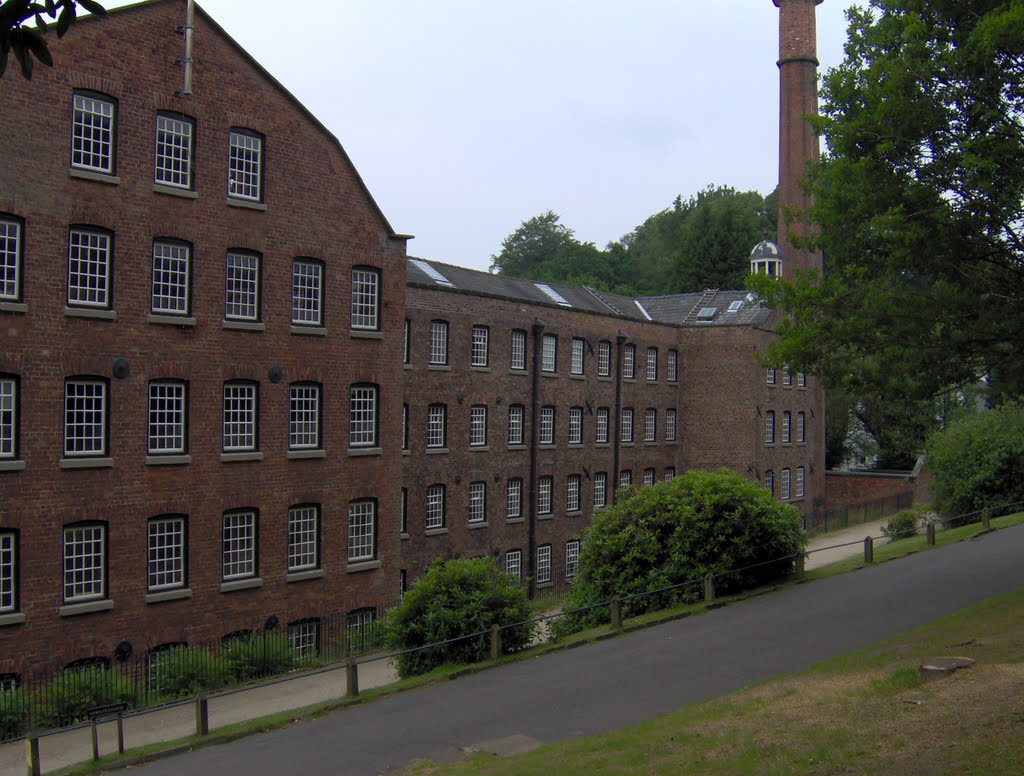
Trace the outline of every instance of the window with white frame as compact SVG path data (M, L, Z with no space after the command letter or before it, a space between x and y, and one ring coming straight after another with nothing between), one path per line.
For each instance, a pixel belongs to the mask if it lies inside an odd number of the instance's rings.
M791 498L791 472L789 468L785 468L781 470L780 491L780 499L787 500Z
M71 457L105 456L107 448L107 381L96 378L69 378L65 382L64 443L64 456Z
M565 576L566 580L570 581L574 579L578 572L580 548L580 540L571 540L566 543Z
M775 491L775 478L774 471L769 469L765 473L765 486L774 497Z
M648 347L646 353L646 379L649 381L656 381L658 378L658 349L655 347Z
M348 513L348 562L356 562L372 560L376 558L376 501L372 499L365 499L350 502Z
M796 436L796 443L804 443L806 439L806 414L802 411L797 413Z
M794 486L795 494L795 498L804 498L805 475L805 471L804 467L797 467L795 473L795 481Z
M321 445L321 386L314 383L292 383L289 387L289 436L288 445L290 450L304 450L319 449Z
M263 137L254 131L233 127L229 132L228 187L228 197L257 202L263 201Z
M446 521L445 486L441 484L437 484L426 487L426 530L445 528Z
M555 410L554 406L543 406L540 410L539 437L539 444L546 445L554 444Z
M668 481L674 479L676 475L676 471L675 467L666 467L664 471L664 480Z
M510 550L506 552L505 565L505 572L521 580L522 572L522 551L518 550Z
M571 341L571 354L570 373L576 375L580 375L584 374L584 364L585 342L582 338L573 338Z
M428 407L428 417L426 446L429 448L445 448L447 443L446 428L447 406L442 404L433 404Z
M677 413L675 408L667 408L665 418L666 418L665 435L666 441L675 441L677 437Z
M21 301L22 271L22 221L0 215L0 301L9 302L17 302Z
M524 409L523 405L510 405L509 410L507 444L511 446L516 445L522 445L524 440Z
M782 379L783 386L792 386L792 374L787 365L783 370Z
M537 497L537 513L540 515L552 514L552 500L553 478L549 476L543 476L538 478Z
M597 472L594 476L594 492L593 503L594 509L603 508L607 502L607 475L603 472Z
M115 170L116 130L116 103L112 98L96 93L83 91L74 93L73 100L71 166L78 169L107 174L113 174Z
M312 259L298 258L293 261L292 278L291 322L293 326L308 327L323 327L324 267L322 262Z
M236 452L253 451L257 449L257 412L258 390L257 384L252 382L226 382L223 387L223 452Z
M782 443L790 443L791 439L791 412L787 410L782 413L781 434L781 439Z
M381 274L378 269L367 267L354 267L352 271L351 312L351 326L353 330L375 331L380 329L381 281Z
M355 384L350 387L350 415L349 446L353 448L374 447L378 444L378 386L370 384Z
M551 554L551 544L546 544L537 547L536 582L539 585L550 584L552 577Z
M623 377L626 379L633 379L635 376L636 346L632 344L625 344L623 350Z
M557 336L553 334L544 334L542 338L541 371L548 373L554 373L557 368Z
M109 232L83 227L71 227L69 234L69 242L67 288L67 306L100 309L110 309L112 305L111 287L113 239Z
M147 591L152 592L186 587L186 553L187 549L185 516L180 515L163 515L150 519L147 526L148 544L147 575Z
M290 645L300 660L315 657L319 652L320 630L320 618L307 618L287 624L287 634Z
M448 361L448 322L441 320L432 320L430 325L429 365L447 365Z
M148 421L148 451L149 455L174 454L181 454L187 451L186 435L187 405L187 385L184 381L157 380L149 383Z
M667 373L667 380L670 382L678 382L678 351L671 349L667 353L667 363L666 367Z
M632 486L632 471L627 469L620 472L619 479L619 488Z
M468 523L483 523L486 519L486 483L482 481L470 482L468 496Z
M507 481L506 488L506 519L515 519L522 516L522 480L518 478L512 478Z
M620 442L624 442L628 443L633 442L633 422L634 412L632 408L623 408L621 412L620 421Z
M569 409L568 440L569 444L578 444L582 443L582 425L583 409L580 407L573 407Z
M581 477L577 474L572 474L567 477L566 498L566 511L571 513L580 511L580 493Z
M0 531L0 613L8 613L16 611L18 606L17 574L16 533L12 531Z
M0 460L5 459L9 460L17 458L18 452L18 378L12 375L0 374Z
M603 377L608 377L611 373L611 343L607 341L602 341L598 343L597 352L597 375Z
M320 520L320 504L298 504L288 508L288 572L298 572L319 568Z
M193 188L193 148L195 125L194 120L181 114L159 112L156 118L155 183L178 188L189 189Z
M258 255L250 253L228 252L226 259L225 292L225 319L254 322L260 320L260 259Z
M257 542L258 520L256 510L240 510L224 513L222 525L222 577L225 581L257 576Z
M101 523L66 525L63 530L63 599L65 604L78 603L107 597L106 576L106 525Z
M609 408L605 407L599 407L596 412L595 419L595 443L607 443L609 440Z
M470 446L479 447L487 445L487 409L486 405L473 405L470 409Z
M775 441L775 412L769 409L765 414L765 444L773 444Z
M409 442L409 404L403 404L402 411L401 450L406 451L410 449Z
M805 388L807 384L806 375L803 371L797 371L797 386L801 388Z
M510 369L524 370L526 366L526 361L525 357L526 351L526 332L522 330L512 330L511 334L510 349Z
M645 410L645 442L652 442L656 441L657 418L657 409L649 408Z
M472 327L471 342L471 366L483 368L489 366L489 328L481 325L476 325Z
M766 372L766 381L768 385L772 385L776 384L777 377L777 373L775 367L767 367Z
M184 242L165 240L155 240L153 245L151 295L151 313L162 315L188 316L190 312L191 270L191 246Z
M646 486L654 484L656 479L656 472L654 468L645 468L643 475L643 484Z

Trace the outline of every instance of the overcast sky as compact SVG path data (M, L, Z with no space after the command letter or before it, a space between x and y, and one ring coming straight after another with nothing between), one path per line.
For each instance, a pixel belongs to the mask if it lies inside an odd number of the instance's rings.
M771 192L778 176L778 11L771 0L345 0L200 0L199 4L339 138L394 230L415 235L409 254L485 270L504 239L525 219L551 209L582 239L604 248L653 214L711 184ZM818 55L824 69L840 63L845 32L844 11L853 0L828 0L818 7Z

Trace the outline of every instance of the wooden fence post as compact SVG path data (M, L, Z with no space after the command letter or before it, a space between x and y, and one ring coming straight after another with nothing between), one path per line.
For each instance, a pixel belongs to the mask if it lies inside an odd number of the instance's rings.
M873 563L873 540L871 536L867 536L864 541L864 563Z
M617 598L610 601L610 607L611 625L613 630L618 630L622 628L622 600Z
M196 734L202 736L209 734L208 708L208 699L205 693L201 693L196 696L195 708Z
M936 542L936 528L934 522L930 522L926 524L926 542L927 546L934 546Z
M806 566L806 554L802 553L797 555L795 565L795 576L797 580L801 580L804 578Z
M346 665L346 674L347 696L356 698L359 694L358 673L358 664L354 658L350 658Z
M990 508L986 507L981 510L981 521L983 529L988 530L991 528L990 521L991 517L991 513Z
M715 597L715 591L714 578L712 574L708 573L705 578L704 583L704 599L705 603L713 601Z
M490 656L491 660L496 660L502 655L502 638L500 625L496 624L492 624L490 638Z
M98 733L97 728L97 718L93 717L91 720L91 736L93 759L94 761L99 760Z
M41 776L41 770L39 750L39 736L32 734L27 737L25 741L25 756L28 776Z

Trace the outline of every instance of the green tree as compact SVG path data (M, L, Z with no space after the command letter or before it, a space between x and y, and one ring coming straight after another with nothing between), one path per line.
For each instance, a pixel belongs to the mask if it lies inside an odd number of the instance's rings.
M13 52L24 78L30 79L36 61L48 66L54 65L44 33L53 25L58 37L62 37L77 17L78 5L93 14L100 15L107 13L101 4L93 0L3 0L0 4L0 78L6 70L8 55ZM36 22L34 27L28 24L32 21Z
M503 241L500 253L491 256L490 270L500 274L518 277L536 278L542 265L579 244L575 239L573 231L560 222L560 216L553 211L549 210L524 221L516 230Z
M808 180L814 199L809 218L818 225L817 243L827 257L825 277L808 275L789 282L755 281L768 302L788 311L770 357L823 375L829 385L846 385L854 395L882 394L923 400L988 374L999 375L1001 386L1024 386L1024 361L1018 352L1024 337L1024 4L1020 0L872 0L870 9L851 8L845 61L824 76L820 128L830 148Z
M389 646L396 650L408 650L489 631L492 625L513 625L531 619L531 606L519 581L499 570L491 557L481 557L472 559L436 560L404 595L400 605L388 613L387 636ZM489 655L489 634L401 655L396 659L399 675L403 677L421 674L446 663L470 663L487 659ZM518 651L528 646L532 633L530 624L503 629L502 644L504 654Z

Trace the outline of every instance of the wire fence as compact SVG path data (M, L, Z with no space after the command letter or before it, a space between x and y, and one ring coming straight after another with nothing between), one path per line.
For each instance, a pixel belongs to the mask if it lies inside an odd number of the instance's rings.
M385 652L385 608L365 609L323 618L310 618L281 627L271 620L261 630L237 631L224 637L219 643L159 645L136 657L94 658L71 663L56 672L0 676L0 742L22 737L31 731L56 732L83 724L97 708L117 705L141 714L171 704L189 703L198 696L232 693L244 688L286 680L289 674L334 670L346 663L352 672L350 687L358 687L355 672L360 663L382 660L395 660L411 653L440 649L461 642L478 640L494 658L503 653L500 635L510 629L530 628L527 646L603 621L621 628L622 617L685 603L711 602L726 583L761 567L774 566L802 573L805 552L742 567L710 573L700 579L693 579L576 608L546 611L533 619L501 625L413 649ZM952 527L980 521L987 526L989 520L1024 509L1024 500L932 522L928 532L939 526ZM921 531L917 527L884 531L882 536L819 548L815 552L864 543L866 558L873 539L899 539ZM547 591L555 597L563 587Z
M808 536L830 532L865 523L905 509L913 507L914 495L911 491L888 496L816 512L805 518L804 529Z

